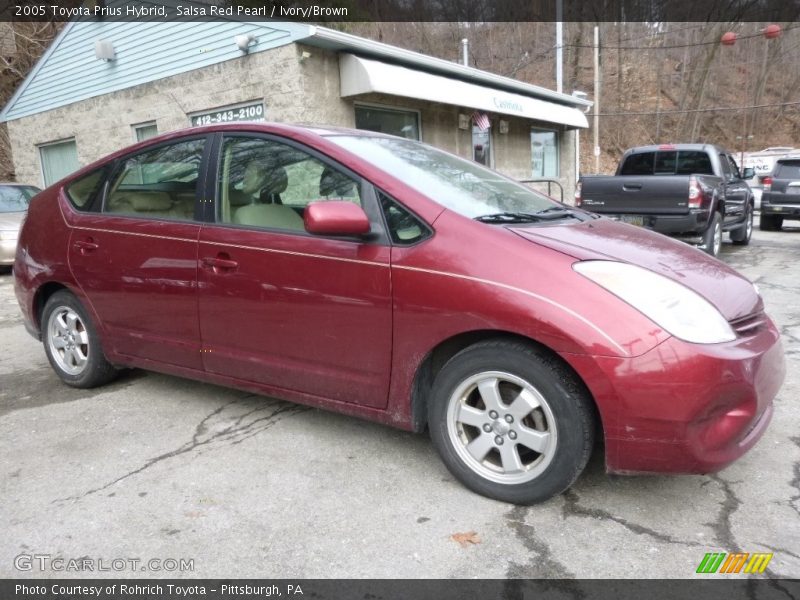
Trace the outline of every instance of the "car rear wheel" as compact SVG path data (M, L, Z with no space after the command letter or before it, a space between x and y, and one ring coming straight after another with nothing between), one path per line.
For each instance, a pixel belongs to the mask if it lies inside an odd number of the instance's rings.
M496 340L477 344L460 352L446 364L436 378L429 406L429 426L434 445L451 473L468 488L487 497L522 505L544 501L564 491L576 480L588 461L594 441L594 426L592 401L584 387L566 367L547 352L525 343Z
M746 207L746 211L744 223L737 229L731 231L730 237L733 243L737 245L748 245L752 236L754 215L753 214L753 207L749 203Z
M720 252L722 241L722 225L719 213L714 212L709 225L703 236L703 243L701 247L707 254L716 257Z
M759 226L760 230L767 231L773 231L780 230L782 226L783 221L783 217L774 215L766 215L762 214L760 218L760 222Z
M67 291L59 291L52 295L46 303L42 315L43 330L42 335L45 351L51 365L59 377L68 385L79 388L90 388L105 384L114 378L117 371L106 359L102 351L96 330L84 308L75 296Z

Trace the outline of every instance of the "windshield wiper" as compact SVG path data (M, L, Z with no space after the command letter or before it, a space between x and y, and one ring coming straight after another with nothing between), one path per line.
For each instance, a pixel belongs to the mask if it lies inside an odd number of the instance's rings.
M531 222L537 222L548 218L533 213L515 212L499 212L475 217L475 220L486 223L508 223Z
M475 218L475 220L488 223L511 223L530 222L551 221L570 217L580 219L576 212L565 208L554 206L544 210L532 213L522 212L502 212L483 215Z

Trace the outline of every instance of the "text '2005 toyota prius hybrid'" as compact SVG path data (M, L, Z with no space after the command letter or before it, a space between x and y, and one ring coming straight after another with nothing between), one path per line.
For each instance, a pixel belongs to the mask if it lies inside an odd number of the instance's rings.
M96 162L45 190L33 200L19 240L15 269L16 291L29 330L41 339L53 369L69 385L88 388L110 381L118 367L139 367L253 391L429 434L447 467L466 486L489 497L527 505L568 489L586 464L597 436L603 436L609 472L705 473L721 469L746 452L765 431L785 372L780 338L754 285L718 260L666 237L558 204L493 171L421 143L367 132L251 123L196 128L151 139Z

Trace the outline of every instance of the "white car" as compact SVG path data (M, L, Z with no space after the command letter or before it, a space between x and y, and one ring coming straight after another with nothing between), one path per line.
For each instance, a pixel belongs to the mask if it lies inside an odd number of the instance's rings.
M0 266L5 267L13 265L16 251L17 242L20 226L28 208L29 203L32 197L42 190L34 186L11 183L0 183Z

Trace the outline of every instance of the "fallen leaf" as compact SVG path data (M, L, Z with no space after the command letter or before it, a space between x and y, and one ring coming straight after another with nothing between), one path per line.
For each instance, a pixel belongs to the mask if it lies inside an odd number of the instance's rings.
M471 544L473 545L481 543L481 540L478 534L474 531L470 531L468 532L460 533L456 533L450 536L450 540L451 539L459 544L462 548L467 547Z

